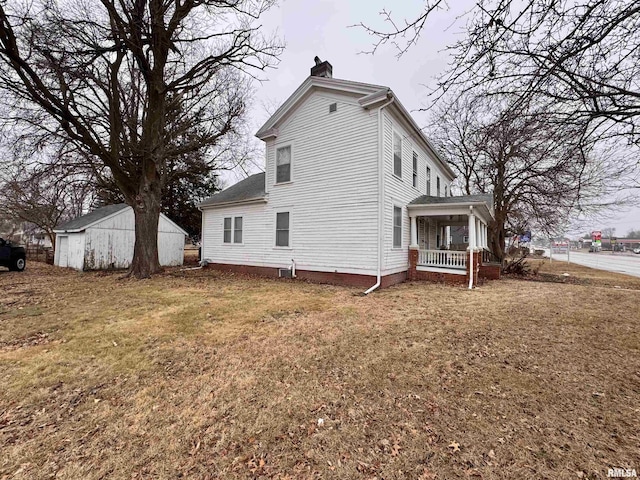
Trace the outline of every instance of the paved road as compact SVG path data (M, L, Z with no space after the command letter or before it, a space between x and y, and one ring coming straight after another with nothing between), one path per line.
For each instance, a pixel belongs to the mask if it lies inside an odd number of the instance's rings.
M582 265L603 270L615 272L640 277L640 254L617 253L613 254L609 252L587 253L570 251L570 262ZM567 254L554 254L553 258L566 261ZM546 255L549 256L549 251L546 249Z

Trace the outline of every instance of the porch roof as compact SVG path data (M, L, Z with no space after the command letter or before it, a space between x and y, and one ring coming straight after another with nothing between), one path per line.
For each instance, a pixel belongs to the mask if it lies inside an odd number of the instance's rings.
M446 218L446 216L468 215L472 209L474 214L479 216L487 223L494 218L493 211L493 197L490 195L470 195L443 197L428 196L424 195L416 198L407 205L410 215Z

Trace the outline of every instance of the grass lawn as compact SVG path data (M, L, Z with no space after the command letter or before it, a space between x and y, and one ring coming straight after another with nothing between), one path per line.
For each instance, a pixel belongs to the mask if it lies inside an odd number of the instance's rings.
M119 273L79 273L32 262L24 273L0 271L0 479L208 479L262 478L305 479L606 478L608 468L640 468L640 280L605 272L607 281L555 283L507 279L486 284L476 290L423 283L405 283L362 298L356 289L226 275L206 270L171 271L146 281L121 279ZM566 266L574 279L602 275L584 267ZM540 267L549 274L563 273L560 262Z

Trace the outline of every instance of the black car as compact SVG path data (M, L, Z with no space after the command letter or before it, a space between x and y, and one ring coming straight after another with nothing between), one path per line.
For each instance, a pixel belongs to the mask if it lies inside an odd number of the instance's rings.
M26 252L24 247L19 246L0 238L0 265L8 268L14 271L24 271L26 264Z

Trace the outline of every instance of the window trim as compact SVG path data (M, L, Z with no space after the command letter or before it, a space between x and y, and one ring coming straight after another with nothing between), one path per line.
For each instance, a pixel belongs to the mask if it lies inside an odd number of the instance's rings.
M274 183L273 181L274 186L283 185L293 183L293 175L294 153L293 142L281 143L283 144L274 145ZM289 174L289 180L281 182L277 182L277 170L278 166L277 161L277 154L278 150L288 147L290 148L290 160L289 167L290 165Z
M392 131L392 174L397 178L402 179L402 169L403 171L402 165L403 157L402 153L403 145L403 141L401 133L398 130L394 129ZM395 155L396 143L396 135L399 139L400 143L399 172L399 174L396 173L396 159Z
M244 228L245 224L243 215L233 215L229 216L223 216L223 238L222 245L244 245ZM242 219L242 228L240 229L242 237L242 241L236 243L236 228L235 230L236 220L238 218ZM231 228L227 230L225 227L225 220L230 218L231 222ZM229 232L230 238L229 242L225 241L225 232Z
M403 207L397 204L393 204L392 207L392 249L397 250L402 249L403 237ZM400 229L400 236L399 234L400 244L396 246L395 239L395 233L398 226ZM395 217L396 209L400 209L400 224L398 225L395 224Z
M418 171L419 159L418 153L414 150L413 153L412 157L413 165L413 188L418 189L419 185Z
M427 163L426 170L426 177L427 175L426 184L426 194L427 196L431 196L431 169L429 165Z
M273 232L274 238L273 244L275 249L282 250L290 250L293 248L292 245L292 208L286 209L279 209L274 212L274 228ZM288 221L288 245L286 246L277 245L277 234L278 230L277 225L278 214L282 214L283 213L288 213L289 216Z

